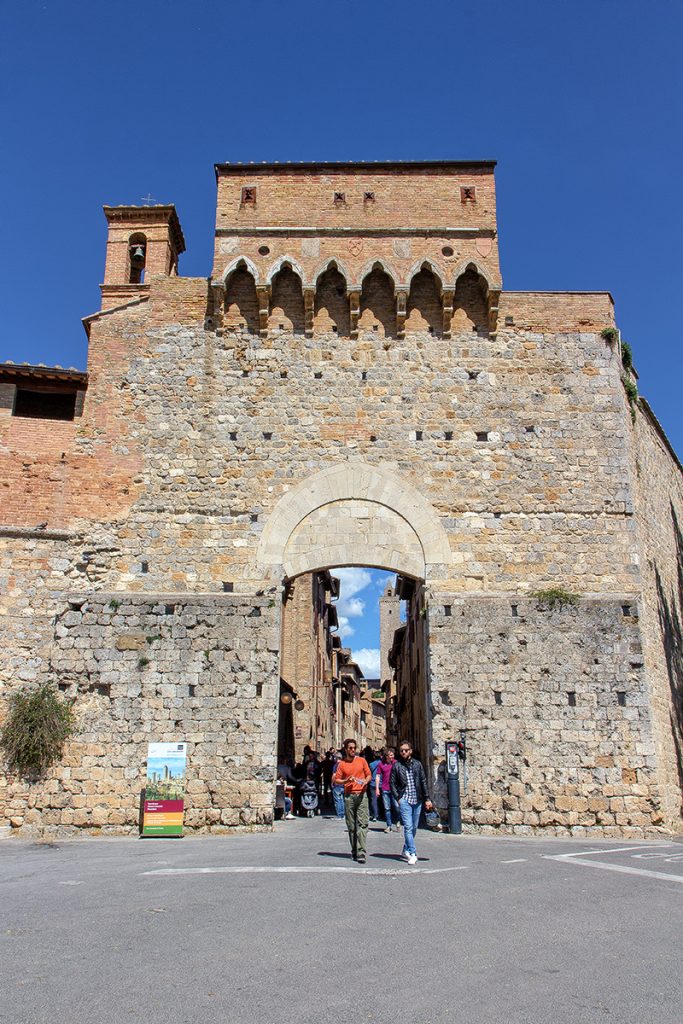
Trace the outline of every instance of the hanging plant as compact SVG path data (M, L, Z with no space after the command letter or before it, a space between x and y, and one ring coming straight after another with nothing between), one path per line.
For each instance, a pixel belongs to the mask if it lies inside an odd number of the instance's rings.
M606 327L601 332L601 336L604 340L610 344L614 343L618 340L619 334L618 328L610 327Z
M632 349L628 342L622 341L622 364L625 370L628 371L632 369L633 365Z
M29 778L40 778L61 756L64 744L74 731L75 717L72 705L59 699L53 686L48 683L35 690L23 690L10 697L8 715L0 734L0 745L4 752L10 771Z
M636 417L636 410L638 399L638 389L634 380L625 375L622 378L622 383L627 396L630 408L632 421L635 423Z

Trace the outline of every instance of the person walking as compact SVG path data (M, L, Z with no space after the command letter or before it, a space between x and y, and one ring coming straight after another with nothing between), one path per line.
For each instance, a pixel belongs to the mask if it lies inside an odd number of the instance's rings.
M357 745L355 740L348 739L343 742L343 758L338 764L332 779L333 785L344 785L344 804L346 824L348 830L353 859L360 863L366 863L366 840L368 825L368 804L366 792L371 778L371 774L367 761L356 754Z
M382 758L378 765L375 780L376 797L381 798L383 804L386 827L385 832L399 831L400 812L397 804L391 794L391 774L395 759L395 752L393 747L385 747L382 752Z
M390 778L391 792L398 805L402 824L404 829L404 843L402 855L411 866L417 863L417 854L415 846L415 837L423 804L427 810L431 810L433 805L428 795L427 779L421 762L413 757L413 750L409 741L402 741L399 747L400 760L393 764Z

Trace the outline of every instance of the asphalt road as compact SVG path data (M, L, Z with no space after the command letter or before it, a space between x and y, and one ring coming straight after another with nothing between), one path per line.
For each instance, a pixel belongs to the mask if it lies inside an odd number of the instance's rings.
M680 1024L683 1020L683 841L600 841L463 837L419 833L417 867L399 861L401 837L372 830L366 867L352 863L341 822L315 819L280 822L274 834L160 840L108 839L39 844L10 840L0 841L1 1024L214 1024L325 1024L329 1022L442 1024Z

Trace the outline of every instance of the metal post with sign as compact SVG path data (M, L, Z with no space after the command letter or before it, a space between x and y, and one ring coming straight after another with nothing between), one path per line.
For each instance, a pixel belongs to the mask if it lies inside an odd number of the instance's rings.
M450 834L462 834L462 828L459 765L459 741L446 741L446 768L448 803L448 818Z

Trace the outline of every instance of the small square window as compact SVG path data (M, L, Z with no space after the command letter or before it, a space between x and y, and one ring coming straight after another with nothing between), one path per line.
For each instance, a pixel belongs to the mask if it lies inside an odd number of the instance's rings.
M255 205L257 192L256 187L243 187L241 190L241 201L242 205Z
M461 203L476 202L476 188L473 186L464 186L460 188Z
M343 205L346 203L345 194L344 192L340 192L334 191L334 201L335 205Z
M364 202L371 202L369 203L375 202L375 195L374 191L365 191L364 194Z

